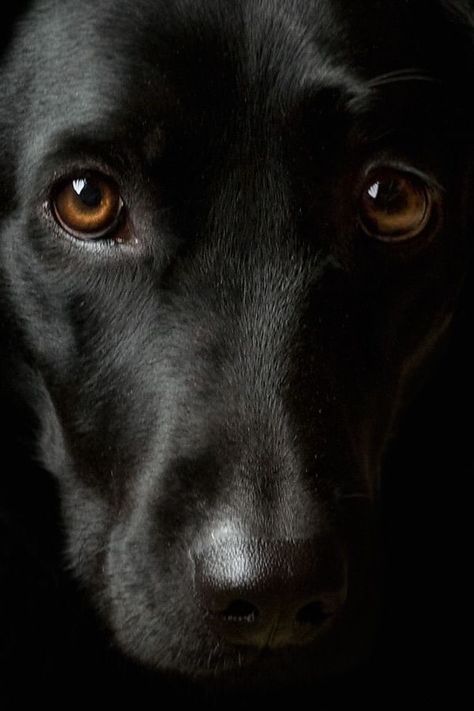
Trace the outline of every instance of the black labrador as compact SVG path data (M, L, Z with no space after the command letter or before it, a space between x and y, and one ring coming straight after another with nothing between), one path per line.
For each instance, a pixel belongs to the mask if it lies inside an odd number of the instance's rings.
M5 603L2 621L6 664L38 669L45 638L60 639L50 674L68 652L52 621L56 613L71 636L97 632L108 654L149 675L215 688L254 689L307 684L351 669L369 655L377 628L379 562L376 525L383 458L406 406L445 347L469 270L473 234L472 108L474 14L470 0L291 0L116 0L112 2L36 0L18 5L15 17L4 18L0 78L0 306L2 318L2 411L8 414L4 450L14 459L2 471L2 524ZM85 623L71 623L72 603L58 603L70 586L86 608ZM40 581L55 559L54 585L45 592ZM96 647L91 643L76 659L85 668ZM60 501L60 524L48 505Z

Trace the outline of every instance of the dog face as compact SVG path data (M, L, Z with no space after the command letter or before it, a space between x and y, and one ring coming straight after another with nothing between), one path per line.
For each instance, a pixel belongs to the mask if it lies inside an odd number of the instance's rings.
M468 10L433 1L427 18L422 3L366 2L360 7L348 0L167 2L59 3L37 0L16 26L2 62L1 263L2 299L10 314L17 366L28 370L27 397L39 420L38 459L58 479L69 562L123 653L153 670L177 672L191 678L249 679L256 671L267 679L316 677L354 663L366 649L372 610L372 519L383 453L408 394L418 383L449 326L467 268L472 226L468 111L460 68L466 66Z

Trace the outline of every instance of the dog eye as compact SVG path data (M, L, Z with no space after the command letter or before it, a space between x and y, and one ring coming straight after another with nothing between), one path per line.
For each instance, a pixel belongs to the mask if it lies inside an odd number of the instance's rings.
M68 233L82 240L89 240L98 239L110 234L118 224L123 204L118 188L114 181L107 176L97 173L87 173L89 174L76 177L62 184L53 197L52 203L54 215L59 223Z
M431 213L431 198L427 187L420 178L408 173L388 168L374 170L365 181L360 200L359 215L360 222L365 232L370 235L384 241L401 241L409 239L419 234L427 224Z

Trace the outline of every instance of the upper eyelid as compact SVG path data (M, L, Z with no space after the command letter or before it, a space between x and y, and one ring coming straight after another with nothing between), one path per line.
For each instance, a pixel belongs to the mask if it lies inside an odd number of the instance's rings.
M35 195L38 200L42 202L49 199L53 188L60 182L76 176L81 172L91 171L98 172L110 177L120 186L131 172L131 162L125 151L113 150L113 156L111 150L94 150L90 147L84 147L80 142L77 149L67 144L53 147L50 151L46 151L40 161L35 160L36 168L26 178L23 183L30 194Z
M123 174L113 169L103 161L92 158L90 159L77 159L62 163L60 171L56 168L52 173L45 172L43 175L41 190L49 196L52 190L60 184L86 173L98 173L108 177L115 181L118 185L123 182Z
M412 163L405 160L393 157L380 157L367 162L363 172L363 179L369 177L371 172L384 167L391 168L395 170L413 175L426 184L431 189L444 193L446 189L432 173L429 173L419 168Z

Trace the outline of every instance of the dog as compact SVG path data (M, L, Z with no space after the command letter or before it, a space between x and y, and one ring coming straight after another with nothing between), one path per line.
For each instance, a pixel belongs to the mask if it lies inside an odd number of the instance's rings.
M0 70L0 307L2 315L2 408L7 415L4 450L12 458L2 482L2 526L9 562L4 587L14 608L4 659L24 669L41 666L40 640L61 638L50 666L54 676L67 647L61 635L95 634L110 657L150 679L168 678L183 686L243 690L302 688L348 672L370 656L378 626L380 568L378 514L384 458L410 403L446 349L468 279L473 237L472 110L470 100L474 15L470 1L320 0L145 0L109 2L34 0L5 20ZM72 607L64 598L78 600L86 623L71 623ZM78 657L84 669L96 652L91 642ZM54 586L41 588L44 569L54 569Z

